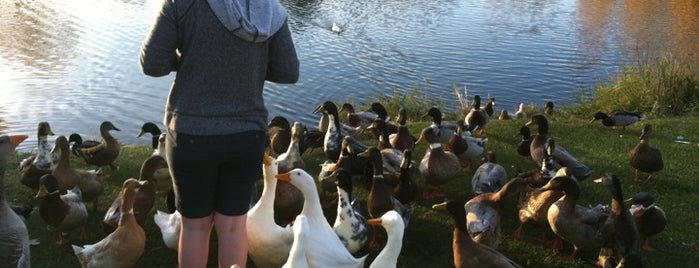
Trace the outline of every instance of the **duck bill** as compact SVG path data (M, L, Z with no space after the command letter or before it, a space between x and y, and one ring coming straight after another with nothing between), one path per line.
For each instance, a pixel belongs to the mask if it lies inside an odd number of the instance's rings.
M324 108L322 104L318 106L314 109L313 114L314 112L314 114L324 111Z
M365 150L365 151L358 153L355 155L362 157L369 158L370 156L369 150Z
M447 202L442 202L444 203L439 203L432 206L432 209L435 210L446 210L447 204Z
M139 138L143 136L146 132L142 130L141 130L137 136L137 138Z
M9 136L11 142L15 148L22 142L28 138L28 136L26 135L13 135Z
M48 191L44 185L40 185L40 187L36 195L35 194L35 199L39 199L42 198L48 194Z
M525 126L535 125L537 123L531 119L526 123L525 122Z
M375 218L373 219L369 219L367 220L367 224L374 226L381 226L381 222L382 222L381 218Z
M284 174L279 174L275 176L278 180L289 182L291 181L291 173L282 173Z
M263 161L264 165L268 166L271 165L272 161L272 157L269 154L270 152L264 154Z

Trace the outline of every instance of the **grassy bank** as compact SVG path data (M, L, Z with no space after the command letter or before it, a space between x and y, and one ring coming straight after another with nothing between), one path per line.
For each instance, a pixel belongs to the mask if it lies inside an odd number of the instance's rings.
M555 116L551 123L551 135L556 138L558 143L595 170L591 178L610 172L617 174L622 180L624 195L628 197L639 191L647 191L656 195L657 203L665 209L670 222L666 230L652 239L652 243L659 251L650 253L643 252L643 262L649 267L682 267L699 262L697 255L699 236L695 231L699 222L691 211L699 202L698 187L695 182L696 162L699 156L699 116L689 115L678 117L646 120L655 126L651 144L662 150L666 164L665 169L656 175L653 182L646 184L633 183L633 171L627 163L626 154L638 141L642 124L631 125L623 135L598 123L588 124L588 119L569 118L564 120ZM397 264L402 267L452 267L451 248L452 222L446 214L429 210L432 205L443 200L419 200L414 204L415 212L406 230L401 255ZM503 241L498 250L525 267L589 267L588 262L596 258L597 249L591 248L583 251L580 259L573 262L564 262L534 238L542 229L536 226L528 226L523 239L515 239L510 235L518 225L514 197L503 214ZM140 164L150 153L150 149L145 147L125 147L118 161L121 169L112 173L106 184L106 190L102 197L98 211L89 216L87 241L77 241L77 232L70 234L76 244L93 243L104 237L100 222L109 205L118 192L122 182L128 177L137 177ZM32 261L35 267L79 267L78 263L70 248L55 245L56 233L47 229L37 213L29 218L27 224L31 238L38 238L41 243L32 247ZM497 152L501 164L512 174L518 169L526 170L536 167L533 163L524 160L517 155L515 148L519 140L515 135L525 120L495 121L487 127L488 149ZM146 250L137 267L176 267L176 252L167 249L162 242L159 231L153 221L148 221L145 228L147 239ZM27 155L19 155L10 161L6 173L8 200L39 203L32 199L30 190L17 182L16 162ZM610 196L606 188L587 179L581 183L582 191L581 205L609 204ZM471 196L470 183L473 172L462 173L445 188L450 199L466 201ZM318 174L318 164L324 160L322 152L316 150L304 155L310 174ZM358 177L355 184L360 200L365 200L368 190ZM414 134L427 125L425 121L411 121L410 128ZM415 159L419 162L425 151L425 145L421 144L415 151ZM164 196L160 196L154 209L165 210ZM690 144L674 143L675 137L682 135ZM379 253L380 248L370 250L369 261ZM83 168L87 167L77 159L73 159L73 165ZM422 185L420 175L415 171L414 179ZM364 143L375 144L371 139L365 138ZM568 244L563 252L570 253L571 249ZM216 260L213 251L210 260ZM474 159L476 166L480 160Z

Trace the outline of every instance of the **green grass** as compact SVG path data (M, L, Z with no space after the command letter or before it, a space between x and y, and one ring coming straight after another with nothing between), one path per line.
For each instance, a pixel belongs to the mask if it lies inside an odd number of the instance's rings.
M558 112L550 122L551 135L557 139L557 143L596 171L591 177L581 183L582 191L581 205L609 204L611 196L604 186L592 182L593 178L607 172L615 173L621 178L625 197L629 197L639 191L649 191L655 195L658 204L664 208L669 219L669 225L663 232L652 238L651 242L659 251L642 253L643 262L648 267L687 267L698 262L699 234L694 230L699 226L699 222L694 213L694 208L699 202L699 190L695 180L699 155L699 117L695 114L668 118L650 119L644 122L654 124L654 134L650 141L651 145L661 150L665 160L665 169L656 174L654 182L646 184L633 183L633 171L627 161L626 154L638 141L642 125L638 123L627 128L625 134L604 127L598 122L588 124L589 118L572 117ZM397 264L401 267L453 267L451 246L453 225L448 215L442 212L432 211L430 207L441 200L420 200L414 203L415 212L405 232L401 254ZM543 228L532 225L525 229L525 236L521 239L514 239L511 234L519 224L515 207L515 197L503 211L503 242L497 249L524 267L590 267L589 262L597 257L598 249L592 248L583 250L575 262L563 262L543 244L534 238ZM125 179L138 176L139 167L151 152L149 148L125 146L118 160L120 170L111 172L97 212L90 215L87 241L77 241L77 231L70 236L75 244L95 243L105 236L100 224L103 215ZM70 248L55 245L56 233L48 230L37 213L29 218L27 224L31 238L38 238L41 243L32 247L32 262L35 267L80 267ZM526 170L536 167L533 163L525 161L517 155L515 147L520 138L514 135L526 121L522 120L499 121L494 119L486 129L489 140L488 149L496 152L500 163L512 174L518 169ZM176 267L176 253L164 246L157 226L150 219L145 226L147 239L145 252L136 267ZM22 154L9 161L6 177L6 190L9 200L39 204L32 197L29 189L18 183L16 171L17 162L28 155ZM473 172L460 175L444 187L450 199L465 201L471 197L470 183ZM318 164L326 159L318 149L304 155L310 175L318 174ZM359 200L365 200L368 190L358 178L355 185ZM409 121L411 132L416 133L429 122ZM421 144L415 151L414 158L419 162L425 151L425 145ZM152 213L157 209L165 210L164 196L160 196ZM377 255L381 248L370 249L368 263ZM672 142L680 135L692 144L683 144ZM211 251L209 267L215 267L215 251ZM85 168L85 164L74 158L72 162L76 167ZM421 185L422 180L416 170L414 178ZM570 253L572 248L568 244L562 253ZM366 144L375 144L370 139L363 139ZM474 158L474 164L478 165L480 160Z

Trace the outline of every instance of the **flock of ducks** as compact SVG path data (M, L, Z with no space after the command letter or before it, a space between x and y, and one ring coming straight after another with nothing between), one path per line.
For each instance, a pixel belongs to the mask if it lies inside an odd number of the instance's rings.
M331 101L324 102L313 111L320 115L318 128L309 128L280 116L274 117L269 124L269 148L263 162L263 188L261 196L252 206L247 216L249 257L258 267L396 267L415 200L445 198L442 188L460 175L471 171L472 160L483 157L484 161L473 171L471 199L466 202L447 201L433 206L434 210L446 210L454 220L453 245L454 266L459 267L521 267L496 250L502 239L501 221L506 198L517 195L520 225L513 235L521 238L525 224L533 223L550 228L557 237L552 244L552 250L561 251L563 241L571 243L574 250L567 258L576 258L580 249L592 247L597 237L603 238L597 265L604 267L615 267L620 263L632 267L640 267L640 249L653 250L647 238L662 231L666 223L665 215L649 193L640 193L624 201L619 178L609 173L596 180L608 187L612 198L609 206L584 207L576 203L581 193L580 182L592 174L592 169L579 161L548 135L548 119L553 113L553 104L547 104L543 114L534 114L519 131L522 138L516 153L537 164L538 169L519 173L510 179L504 167L497 163L495 152L487 151L486 129L494 113L495 98L490 97L484 107L480 107L480 97L475 95L472 107L462 121L445 122L438 108L431 108L424 117L432 121L415 137L407 127L407 112L399 109L396 123L391 122L386 110L380 103L372 103L370 111L356 111L351 104L343 104L341 109ZM19 180L40 198L39 215L58 234L57 244L71 243L66 238L66 233L80 229L83 239L89 211L84 202L93 201L92 213L103 190L102 184L106 176L101 168L107 166L114 170L118 169L119 143L109 132L120 130L107 120L99 127L103 141L85 141L78 135L56 137L53 149L49 146L48 137L55 135L46 121L39 124L37 152L19 164ZM125 180L121 192L104 215L103 226L108 235L95 244L72 247L82 267L131 267L138 261L145 248L144 224L159 191L158 182L169 176L163 150L165 136L154 123L145 123L139 135L152 134L153 154L143 161L139 177ZM15 263L29 264L28 233L24 224L8 205L0 187L0 236L9 238L0 241L0 254ZM646 123L637 146L630 150L628 158L640 181L639 172L649 173L646 182L663 167L661 152L648 144L652 126ZM179 216L168 199L168 212L156 211L153 218L161 231L164 244L174 250L178 250ZM595 115L594 120L602 120L604 126L623 128L644 118L629 111ZM0 160L3 186L7 159L27 136L4 136L0 137ZM303 153L316 148L321 149L326 160L316 177L308 173ZM369 190L366 200L358 200L353 193L355 177L361 177ZM70 157L78 157L97 170L83 170L70 167ZM368 248L384 245L371 264L366 264ZM415 144L427 143L427 149L420 159L414 159ZM334 219L327 218L323 210L335 206L336 212ZM505 120L527 117L521 104L520 111ZM360 142L360 135L372 136L370 144ZM414 169L421 175L422 185L413 179ZM529 129L533 124L539 128L534 136ZM340 111L346 112L347 117L340 117Z

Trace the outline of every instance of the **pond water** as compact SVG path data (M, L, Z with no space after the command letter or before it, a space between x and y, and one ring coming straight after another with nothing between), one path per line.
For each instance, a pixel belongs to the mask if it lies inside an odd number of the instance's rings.
M574 103L581 86L590 87L615 72L620 65L631 63L641 55L660 55L670 53L699 67L699 0L391 0L387 1L365 0L280 0L290 13L289 22L301 62L300 82L294 85L266 84L265 98L271 116L282 114L293 120L314 125L317 117L311 111L324 100L349 101L361 104L394 92L407 93L419 86L421 93L441 103L448 111L460 108L453 94L453 87L467 88L469 95L495 96L499 109L514 110L519 102L541 104L551 100L561 106ZM98 125L108 119L123 131L112 133L125 144L148 144L148 139L135 137L145 121L162 122L164 104L173 75L155 79L143 75L138 64L139 49L162 0L5 0L0 3L0 115L8 133L26 133L31 136L20 149L34 148L36 128L39 121L48 121L56 134L65 135L76 132L88 137L99 138ZM333 22L343 29L338 35L330 30Z

